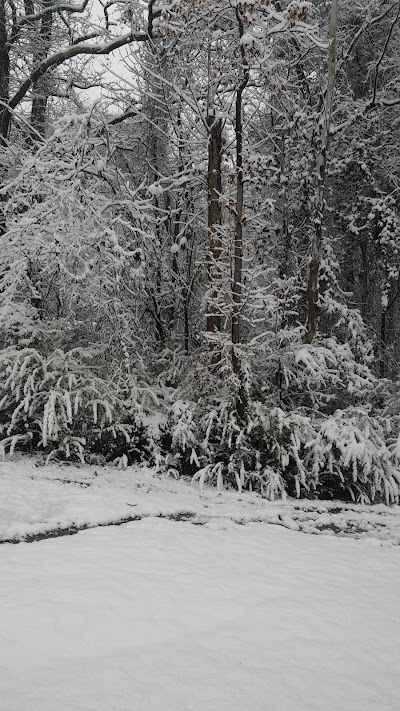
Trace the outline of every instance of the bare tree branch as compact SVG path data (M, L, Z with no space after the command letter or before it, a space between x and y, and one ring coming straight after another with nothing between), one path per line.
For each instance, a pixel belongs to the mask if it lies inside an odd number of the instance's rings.
M56 67L78 55L90 55L97 56L110 54L115 50L130 43L147 41L150 36L146 33L135 34L131 33L127 33L103 45L92 45L83 43L70 46L57 52L42 62L21 85L9 102L10 108L14 109L24 98L32 85L52 67Z
M392 34L400 16L400 0L398 0L398 8L397 13L391 24L386 41L380 56L376 65L374 83L373 92L372 105L374 105L376 100L377 87L379 74L379 69L387 50Z

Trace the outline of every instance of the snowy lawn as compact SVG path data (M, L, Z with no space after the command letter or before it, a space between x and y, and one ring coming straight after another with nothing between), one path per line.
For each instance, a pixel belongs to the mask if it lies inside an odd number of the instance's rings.
M289 529L318 534L373 538L385 545L400 545L400 507L345 505L338 502L287 501L268 502L256 494L228 492L218 493L215 489L207 488L201 493L197 484L160 478L153 470L133 468L121 472L111 468L82 467L53 465L46 467L36 466L35 459L21 458L0 463L0 541L17 541L60 531L68 531L151 516L158 516L190 519L192 523L202 524L211 523L215 527L224 526L226 522L246 523L252 521L278 524Z
M33 459L24 458L0 464L0 540L14 541L90 527L76 535L0 546L0 711L314 711L398 711L400 700L400 547L400 517L398 508L351 506L321 502L268 502L252 494L204 492L186 482L159 479L153 470L117 470L65 466L37 467ZM136 518L120 526L108 525Z
M0 708L7 711L398 711L400 694L400 611L400 548L383 547L370 540L308 535L263 523L239 525L226 520L223 529L213 521L202 526L150 517L124 525L92 529L75 535L36 542L0 545Z

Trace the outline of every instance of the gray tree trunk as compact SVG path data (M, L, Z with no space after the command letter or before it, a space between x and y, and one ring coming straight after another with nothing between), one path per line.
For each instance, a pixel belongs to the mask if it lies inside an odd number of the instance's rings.
M316 159L316 199L314 223L314 232L311 247L311 251L307 290L308 314L306 326L306 332L303 339L305 343L311 343L317 332L319 317L319 274L322 254L323 238L323 230L325 207L325 196L326 172L328 157L329 139L336 73L336 45L338 0L332 0L330 19L328 70L328 82L325 97L323 97L323 107L320 122L320 144Z

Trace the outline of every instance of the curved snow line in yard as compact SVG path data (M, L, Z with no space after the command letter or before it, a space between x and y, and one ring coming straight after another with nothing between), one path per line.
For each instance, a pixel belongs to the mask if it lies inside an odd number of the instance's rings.
M207 525L211 528L226 529L231 524L243 526L253 523L258 523L281 526L287 529L315 535L336 535L343 537L358 539L377 538L373 536L369 536L362 530L347 532L334 524L327 524L323 527L310 526L309 522L299 524L295 521L287 517L267 517L263 518L257 517L250 519L221 518L198 516L192 511L181 511L183 512L160 514L155 516L151 514L138 514L116 520L91 524L71 525L65 528L61 527L42 531L38 533L27 534L17 537L0 540L0 544L6 544L31 543L59 537L75 535L82 531L98 528L120 526L145 519L157 518L180 522L187 522L197 526ZM396 545L394 541L383 540L380 545Z
M176 520L188 520L193 524L221 528L239 524L243 525L257 522L276 525L305 533L345 537L374 539L382 545L400 545L400 507L370 506L320 501L283 501L269 502L255 494L224 491L220 493L211 488L201 493L198 488L182 480L163 479L154 470L133 468L124 472L107 469L52 465L48 467L36 466L34 459L22 458L18 461L5 462L0 467L0 542L16 543L23 541L29 542L69 535L92 528L118 525L147 518L160 518Z

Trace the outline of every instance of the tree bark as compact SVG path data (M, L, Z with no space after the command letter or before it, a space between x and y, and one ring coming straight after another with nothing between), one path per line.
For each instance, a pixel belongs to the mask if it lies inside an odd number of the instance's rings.
M316 199L314 223L314 232L311 247L310 263L307 287L308 316L306 326L306 332L303 338L304 343L308 344L312 342L317 332L320 311L319 306L319 274L321 262L323 241L323 227L325 208L325 196L326 174L328 155L330 127L336 75L336 45L338 0L332 0L330 19L330 31L329 36L330 42L328 60L328 82L322 114L320 121L320 146L316 158Z
M7 107L9 98L10 62L6 21L5 0L0 0L0 151L5 146L8 134L9 124L9 114ZM3 206L6 200L6 196L0 194L0 237L6 232L6 221ZM0 185L2 185L4 177L2 168L0 166Z
M0 147L8 136L8 111L4 104L8 104L9 95L10 63L6 22L5 0L0 0L0 101L2 102L0 105Z
M220 281L221 277L220 262L222 246L221 241L221 205L220 198L222 190L221 163L222 135L222 121L213 115L209 115L207 120L209 132L207 187L208 191L208 245L209 249L208 264L208 274L210 293L210 299L207 309L207 333L213 333L221 331L221 315L218 303L220 295ZM214 363L219 361L219 354L217 355L214 344L211 342L211 349L214 354L212 359Z
M234 373L238 377L240 384L236 405L238 416L244 418L246 406L246 394L242 383L240 358L235 347L241 343L241 320L240 316L242 301L243 255L244 191L243 160L243 93L249 81L249 68L245 53L244 45L240 44L243 76L237 90L235 106L236 169L236 201L234 246L233 265L232 298L233 303L231 328L232 346L232 365ZM238 8L236 12L239 29L239 35L240 41L244 34L244 29L242 19Z
M32 91L31 124L34 131L42 137L45 137L46 123L46 112L49 95L48 80L48 73L36 80L33 86ZM38 39L38 46L34 56L34 65L38 65L46 59L50 50L52 35L53 14L49 12L42 17ZM52 0L45 0L44 7L51 5Z

